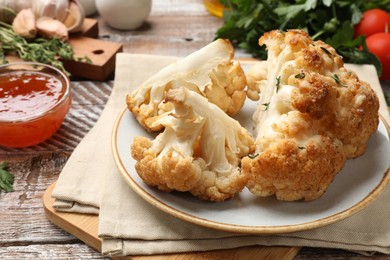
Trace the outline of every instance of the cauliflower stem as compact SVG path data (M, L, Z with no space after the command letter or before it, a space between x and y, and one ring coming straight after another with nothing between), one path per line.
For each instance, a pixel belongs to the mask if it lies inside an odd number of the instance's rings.
M133 158L137 160L136 169L139 175L146 183L163 191L170 191L175 190L184 192L188 191L200 199L212 201L223 201L231 198L245 187L248 177L241 172L240 165L241 159L250 153L253 141L249 132L217 106L210 102L200 94L183 87L175 87L167 92L165 100L173 105L173 109L168 115L157 119L154 123L164 125L164 131L157 136L155 140L150 140L144 137L136 137L131 148Z
M238 113L242 107L246 98L246 77L238 61L233 60L234 50L232 45L228 40L218 39L203 48L176 62L164 68L150 78L139 87L127 96L126 100L128 108L135 116L141 125L149 132L162 130L163 126L154 122L165 115L173 108L171 104L162 102L165 98L167 91L172 88L173 82L181 81L181 86L196 92L207 98L211 102L220 107L223 111L232 116Z
M379 104L377 96L368 84L359 80L355 73L346 69L341 58L332 47L321 41L314 41L302 30L292 30L285 32L275 30L264 34L259 40L259 45L266 45L268 52L268 59L252 67L248 74L248 83L252 89L257 89L261 94L258 107L253 117L256 149L256 156L246 157L242 159L242 171L249 176L247 187L254 194L260 196L276 195L277 199L289 201L317 199L324 193L338 172L340 172L348 158L354 158L364 153L366 144L370 136L376 131L379 120L378 116Z

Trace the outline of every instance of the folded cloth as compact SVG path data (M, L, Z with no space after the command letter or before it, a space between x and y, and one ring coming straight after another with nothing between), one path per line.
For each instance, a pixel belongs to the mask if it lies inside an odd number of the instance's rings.
M363 210L348 218L330 225L310 230L278 235L256 235L236 234L210 229L186 222L161 211L145 201L134 192L120 175L111 154L111 133L116 118L125 105L125 96L149 77L163 67L175 61L178 58L161 56L126 54L117 54L115 81L112 93L102 114L97 123L81 142L72 154L60 175L52 194L55 199L54 207L61 211L99 214L99 235L102 240L102 253L110 255L127 255L154 254L225 249L251 245L275 245L321 247L345 249L364 253L379 252L390 254L390 209L389 205L390 191L389 187L371 204ZM378 94L381 104L380 113L390 122L386 103L374 67L369 65L347 65L357 73L362 80L368 81Z

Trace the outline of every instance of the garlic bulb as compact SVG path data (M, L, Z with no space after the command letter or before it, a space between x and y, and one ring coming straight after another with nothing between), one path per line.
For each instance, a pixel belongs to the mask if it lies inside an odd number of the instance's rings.
M37 29L35 23L36 23L35 16L33 12L29 7L28 9L24 9L22 10L18 13L13 21L12 26L14 32L19 35L27 39L31 39L35 37L37 33Z
M15 14L24 9L31 8L32 8L32 2L34 1L18 0L1 0L0 3L1 6L7 7L15 11Z
M66 17L67 13L67 9L69 5L69 1L67 0L34 0L33 5L33 10L37 17L49 17L54 18L60 21L63 21Z
M70 1L67 9L67 14L64 20L61 21L67 26L69 32L76 32L81 30L85 16L84 10L81 4L77 1Z
M9 8L13 10L17 13L24 9L31 8L33 11L37 19L41 17L49 17L57 20L64 23L66 25L68 32L76 32L81 30L85 17L85 13L83 7L78 0L29 0L31 1L23 0L0 0L0 6Z
M68 38L68 33L67 28L63 23L58 20L54 19L50 17L41 17L37 20L36 25L39 34L43 36L43 37L52 38L57 38L61 40L67 40Z

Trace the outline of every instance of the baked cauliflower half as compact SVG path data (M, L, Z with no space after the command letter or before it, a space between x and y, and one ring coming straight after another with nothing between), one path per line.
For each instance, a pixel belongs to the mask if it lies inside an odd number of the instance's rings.
M232 116L238 113L242 107L246 98L246 77L239 62L233 60L234 53L234 49L232 45L228 40L219 39L184 58L164 68L150 78L135 90L131 94L127 95L126 102L129 109L135 116L141 125L149 132L159 131L163 128L161 124L156 124L155 121L169 112L172 108L171 104L162 102L165 98L167 92L172 86L172 82L178 80L182 81L184 86L204 96L211 102L218 106L229 115Z
M240 165L241 159L250 153L253 146L253 140L249 132L217 106L198 93L183 87L179 87L168 90L165 99L172 104L173 108L168 115L160 118L153 122L152 126L159 124L165 126L164 131L153 140L140 136L135 138L131 147L131 155L137 162L135 167L137 172L144 182L161 190L169 192L174 190L191 193L202 200L215 201L222 201L231 198L245 187L248 177L241 172Z
M341 58L333 48L321 41L314 41L302 30L292 30L285 32L275 30L264 34L259 40L260 45L266 44L268 52L267 60L252 67L248 75L248 84L253 89L257 89L261 94L259 105L253 117L256 151L250 156L242 159L242 170L249 178L247 186L252 193L261 196L275 195L280 200L290 201L299 200L313 200L319 198L326 190L336 175L343 167L347 159L358 157L364 153L367 141L376 130L379 122L378 112L379 108L378 98L367 82L360 81L355 73L346 69Z

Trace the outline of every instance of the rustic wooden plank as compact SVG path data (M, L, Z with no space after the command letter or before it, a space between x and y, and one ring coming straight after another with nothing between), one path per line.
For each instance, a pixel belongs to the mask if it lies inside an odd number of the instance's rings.
M187 16L202 15L208 16L209 15L203 5L201 0L186 0L185 3L181 0L167 0L163 1L153 1L151 16L178 16L183 15Z
M101 254L82 243L73 236L49 222L45 217L42 205L42 196L47 187L57 179L60 172L69 157L71 153L61 152L51 153L43 152L18 158L12 157L7 160L10 164L9 169L15 176L14 191L9 193L0 193L0 218L1 222L0 229L0 259L34 259L73 258L77 256L84 259L102 259Z
M103 256L90 247L84 244L49 244L37 244L22 246L12 246L0 247L0 253L1 259L13 259L11 260L20 259L109 259Z
M9 193L0 193L0 217L1 221L0 230L0 245L6 244L21 243L26 244L34 240L53 241L70 240L74 239L60 230L54 229L50 223L44 217L42 205L42 197L44 190L48 187L48 183L57 179L60 172L69 157L70 153L53 153L51 154L40 154L33 156L27 156L23 158L9 158L9 171L15 175L14 191Z
M185 56L197 50L211 42L213 40L215 31L221 24L221 20L211 16L199 15L201 16L191 16L191 19L187 16L162 16L150 17L147 22L139 29L129 32L115 31L107 26L105 23L102 23L100 29L100 37L115 42L121 42L123 45L123 52L151 54L179 56Z
M42 206L41 193L37 192L22 192L14 191L12 196L6 198L2 196L1 200L8 200L14 204L14 206L4 206L3 202L0 206L5 213L0 214L1 223L0 232L0 251L1 259L42 259L45 254L51 259L59 259L63 255L70 259L75 259L75 256L80 259L89 258L100 259L101 254L83 243L78 239L49 222L44 216ZM27 196L23 200L22 196ZM19 203L22 203L19 208Z

